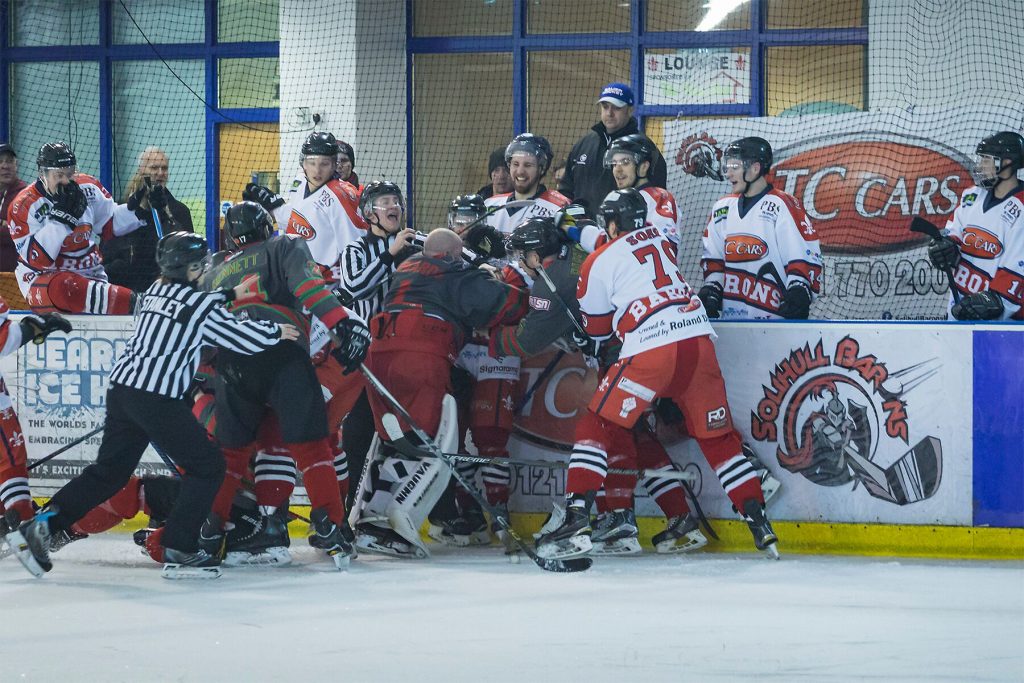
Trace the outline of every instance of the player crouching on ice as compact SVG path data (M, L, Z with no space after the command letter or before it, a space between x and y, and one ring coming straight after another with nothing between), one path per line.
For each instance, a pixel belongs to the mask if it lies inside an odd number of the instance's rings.
M764 512L764 499L758 475L742 453L742 441L731 421L723 380L711 339L714 333L703 305L677 270L675 246L655 227L645 227L647 208L644 198L634 188L612 191L601 205L597 216L612 240L589 256L582 266L577 292L583 327L591 337L601 340L615 335L623 342L618 361L607 370L578 425L566 481L566 517L561 526L537 539L537 555L549 559L565 559L588 554L592 549L590 508L608 473L608 452L618 449L636 456L631 430L649 406L658 398L669 397L683 410L688 429L719 476L730 499L749 526L757 548L775 555L777 538Z

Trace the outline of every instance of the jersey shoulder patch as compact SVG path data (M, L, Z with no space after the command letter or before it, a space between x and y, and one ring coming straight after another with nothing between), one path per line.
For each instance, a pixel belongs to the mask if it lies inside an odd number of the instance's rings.
M543 199L551 203L561 207L568 206L571 202L567 197L555 190L547 190L539 196L538 199Z

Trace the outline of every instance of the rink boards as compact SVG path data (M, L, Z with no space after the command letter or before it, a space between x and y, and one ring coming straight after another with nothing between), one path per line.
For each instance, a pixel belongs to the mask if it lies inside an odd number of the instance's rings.
M716 323L716 345L729 396L729 409L735 426L783 486L769 508L784 544L792 551L983 557L1024 557L1024 371L1024 330L1019 324L895 323L733 323ZM105 385L111 365L132 330L130 317L74 317L75 330L69 336L53 335L43 345L27 345L2 361L4 375L21 423L30 461L41 458L103 423ZM520 412L510 448L514 458L565 462L576 416L596 384L596 374L577 356L565 356L546 373L554 351L524 362L520 394L533 390ZM676 464L695 475L694 491L722 539L720 549L747 548L749 538L692 439L681 437L676 428L660 424L654 426ZM539 525L552 500L563 493L564 470L541 467L515 468L512 508L524 532ZM45 496L91 461L100 440L97 435L33 471L33 489ZM637 492L637 512L647 537L664 527L661 513L640 486ZM143 467L157 472L164 466L152 450L144 458ZM716 415L688 416L691 420L716 419Z

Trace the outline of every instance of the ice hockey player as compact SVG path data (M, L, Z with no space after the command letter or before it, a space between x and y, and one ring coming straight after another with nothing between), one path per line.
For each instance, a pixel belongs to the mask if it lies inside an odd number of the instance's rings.
M710 317L728 319L808 319L811 304L820 290L822 271L821 249L816 231L796 199L769 184L766 177L773 161L772 147L760 137L745 137L730 143L724 151L725 176L733 192L714 203L703 237L702 265L705 281L698 294Z
M222 530L240 481L256 448L256 432L265 413L272 410L278 420L282 441L303 474L305 486L310 498L313 532L309 544L326 551L340 568L346 566L352 550L330 446L324 396L309 356L309 322L303 310L317 317L337 338L332 353L348 373L356 369L365 355L370 336L363 322L347 312L322 279L304 241L273 234L272 217L258 204L245 201L228 209L224 227L235 250L211 271L205 283L211 289L255 281L250 286L263 294L262 300L245 302L232 308L254 320L294 323L302 333L295 343L285 344L251 357L229 352L219 352L215 364L223 383L216 388L215 434L226 455L227 475L214 503L210 527Z
M451 366L472 330L517 322L526 311L527 293L494 279L489 272L469 266L462 258L462 240L451 230L440 228L430 232L421 253L409 258L398 268L383 311L370 322L374 340L366 364L408 410L420 428L439 440L451 439L456 426L453 401L449 399ZM435 459L412 462L384 456L383 461L372 464L371 476L376 485L364 501L363 520L357 525L358 547L399 556L423 557L428 554L418 530L446 487L450 472ZM391 408L371 390L370 399L380 436L387 439L381 420Z
M367 227L359 212L357 191L354 186L335 177L339 149L337 141L330 132L314 132L307 137L301 148L301 173L297 175L282 198L269 188L249 183L243 193L243 200L256 202L273 215L277 223L290 235L296 235L305 240L313 259L324 268L322 275L330 281L340 280L340 257L346 245L358 239Z
M636 189L614 190L600 206L598 216L612 240L589 256L583 264L577 292L584 329L596 341L616 336L623 342L618 361L607 370L576 428L576 437L566 481L566 518L560 527L538 539L537 550L542 557L562 559L588 553L592 549L590 507L607 474L609 450L618 449L628 453L633 441L632 429L645 410L659 397L669 397L683 409L689 431L716 472L727 494L749 525L757 548L772 551L777 539L764 512L764 501L757 473L741 452L741 437L732 425L724 385L711 339L714 333L701 303L677 271L675 246L654 227L646 227L646 202Z
M162 238L156 250L162 277L147 290L134 332L112 369L107 394L104 433L96 461L63 487L33 519L10 531L6 538L25 567L37 577L50 570L50 537L67 531L86 514L118 493L128 482L150 441L183 470L181 488L162 535L166 578L217 578L220 574L220 559L199 547L200 529L224 475L224 457L194 416L184 396L199 365L200 350L205 346L218 346L235 354L253 354L299 336L294 325L238 320L225 309L224 303L236 300L248 290L244 287L207 293L195 287L209 260L205 239L190 233L172 233Z
M479 256L478 261L496 264L505 258L504 235L484 220L488 210L483 197L478 194L457 195L452 201L447 212L447 227L461 237L466 247Z
M511 175L514 188L512 192L492 196L485 201L486 208L495 210L488 218L488 223L503 235L509 235L515 227L531 217L550 217L569 204L569 200L555 190L548 190L542 182L549 168L552 158L552 150L547 138L529 133L523 133L514 137L505 150L505 162ZM532 200L532 205L509 209L501 209L512 200Z
M20 192L9 209L9 229L18 253L18 263L15 274L22 293L32 310L38 313L56 312L99 314L131 314L136 297L130 289L110 284L102 265L100 242L127 233L146 224L124 205L117 205L96 178L77 172L77 160L71 148L64 142L52 142L42 145L37 156L38 180Z
M958 205L946 225L941 238L931 242L928 248L929 259L937 269L954 272L953 284L962 297L958 304L951 295L949 317L959 320L1024 320L1024 271L1021 267L1024 256L1024 186L1017 174L1024 165L1024 138L1014 131L1002 131L984 138L976 147L977 163L976 184L963 192Z

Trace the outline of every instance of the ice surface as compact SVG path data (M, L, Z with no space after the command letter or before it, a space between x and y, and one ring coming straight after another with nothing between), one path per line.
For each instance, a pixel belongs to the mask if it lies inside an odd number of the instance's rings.
M794 556L773 563L757 555L709 554L598 559L590 571L571 575L545 573L527 560L513 566L496 549L436 550L433 559L411 562L364 555L344 574L298 540L292 568L228 569L220 580L167 582L123 533L77 542L54 555L55 569L42 579L34 579L11 557L0 563L0 598L7 631L0 640L0 681L472 681L476 683L574 681L1024 681L1024 564Z

